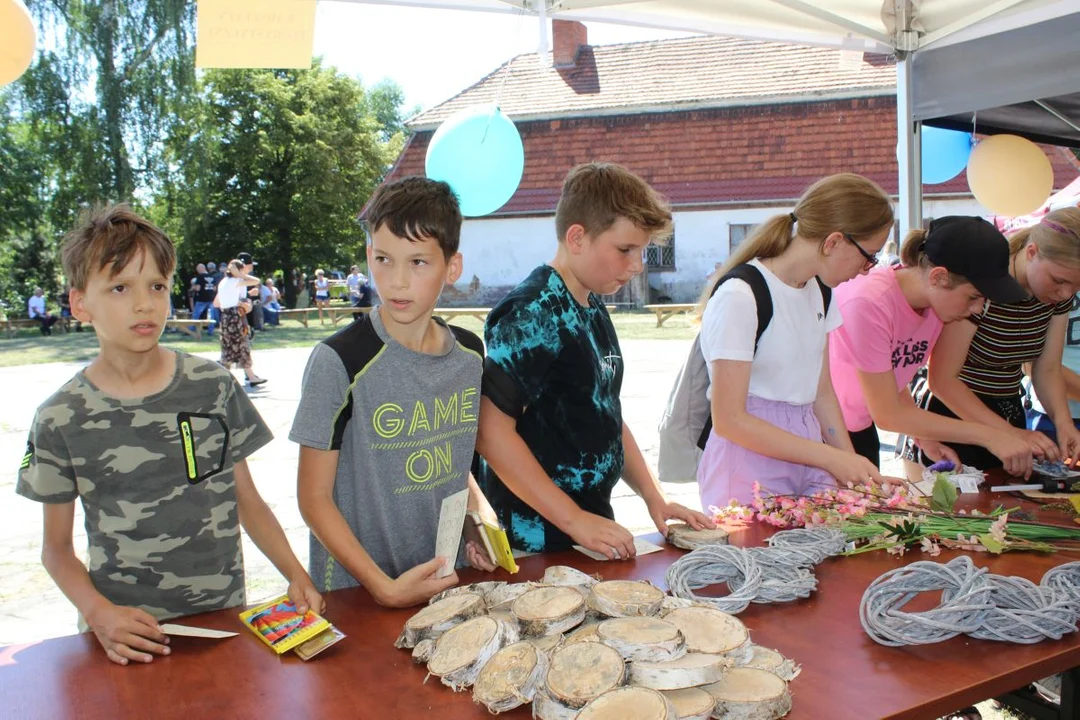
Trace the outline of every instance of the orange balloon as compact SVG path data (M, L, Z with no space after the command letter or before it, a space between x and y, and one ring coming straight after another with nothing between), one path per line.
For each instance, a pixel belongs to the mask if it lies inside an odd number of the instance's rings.
M976 199L993 214L1005 216L1025 215L1037 209L1046 201L1053 189L1054 176L1051 164L1044 151L1031 141L1015 135L994 135L979 142L972 151L967 168L968 185Z

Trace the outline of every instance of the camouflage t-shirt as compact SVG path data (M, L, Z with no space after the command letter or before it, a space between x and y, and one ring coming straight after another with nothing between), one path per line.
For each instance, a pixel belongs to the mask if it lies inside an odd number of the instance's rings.
M270 441L273 436L244 392L229 372L215 362L177 352L174 379L164 391L144 398L118 399L103 394L81 371L37 409L15 491L27 498L44 503L66 503L82 499L89 550L89 574L97 590L116 605L140 607L160 620L245 604L243 567L233 465Z

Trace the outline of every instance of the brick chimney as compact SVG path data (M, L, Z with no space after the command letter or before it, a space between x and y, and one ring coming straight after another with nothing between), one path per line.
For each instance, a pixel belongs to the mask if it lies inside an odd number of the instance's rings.
M578 53L581 48L587 46L587 28L582 22L553 19L552 23L553 37L553 65L557 68L567 68L575 66Z

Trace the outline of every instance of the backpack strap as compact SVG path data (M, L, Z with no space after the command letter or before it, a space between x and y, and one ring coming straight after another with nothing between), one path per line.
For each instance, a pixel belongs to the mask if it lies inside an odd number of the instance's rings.
M771 321L773 314L773 305L770 293L764 276L757 267L749 263L744 263L734 267L730 271L720 278L710 294L710 298L714 295L722 284L731 279L737 279L747 282L754 296L757 310L757 317L758 321L754 347L756 351L760 339Z
M751 289L755 299L758 320L754 348L756 352L760 339L771 321L773 313L773 302L764 276L756 266L748 263L744 263L736 266L718 280L710 295L710 299L723 283L731 279L739 279L747 283ZM698 447L703 450L711 433L713 424L710 411L697 443Z
M827 316L830 307L832 294L832 289L821 281L820 278L815 277L822 295L824 314Z

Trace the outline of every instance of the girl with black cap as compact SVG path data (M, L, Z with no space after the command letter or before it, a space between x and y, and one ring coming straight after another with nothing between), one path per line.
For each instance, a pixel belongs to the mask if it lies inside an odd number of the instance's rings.
M907 387L927 361L944 325L982 314L987 302L1008 303L1022 301L1028 294L1009 273L1009 242L995 227L981 218L953 216L933 220L928 230L914 230L903 242L902 267L881 267L837 287L836 298L844 323L830 336L830 364L833 384L856 452L878 465L879 461L878 427L915 438L928 457L959 462L955 452L939 441L952 441L981 446L992 452L1009 471L1020 476L1030 474L1033 453L1029 443L1002 428L944 417L915 406Z
M1039 224L1014 234L1009 240L1009 272L1029 297L1010 303L990 302L984 314L946 325L932 353L928 376L929 394L922 400L928 410L949 417L957 417L1003 430L1027 441L1037 456L1051 461L1059 458L1076 459L1080 450L1080 432L1072 423L1061 365L1062 352L1073 298L1080 286L1080 208L1063 208L1047 214ZM1027 430L1021 398L1022 363L1032 363L1032 382L1048 413L1058 427L1057 445L1040 433ZM963 463L986 470L1003 464L983 447L957 443L951 445Z

